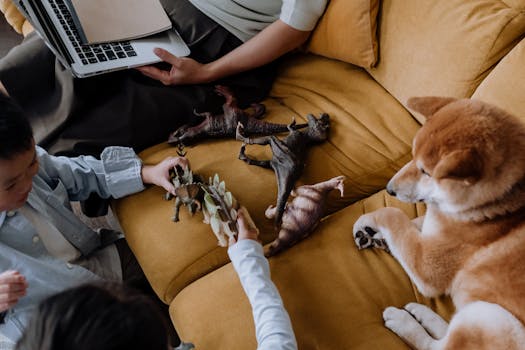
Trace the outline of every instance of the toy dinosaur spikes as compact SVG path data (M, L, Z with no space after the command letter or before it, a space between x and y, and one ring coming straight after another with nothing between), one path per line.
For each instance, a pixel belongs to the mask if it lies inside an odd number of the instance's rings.
M300 186L290 194L295 198L286 204L278 237L272 242L266 255L271 256L275 255L310 235L317 226L324 214L327 195L331 190L336 189L340 191L342 197L344 194L344 176L339 176L326 181L312 185L308 185ZM274 206L269 206L265 212L265 216L270 219L275 217L277 208Z
M170 135L168 141L169 144L183 144L188 145L200 140L208 137L217 138L235 137L237 123L241 122L245 127L245 133L249 135L267 135L286 132L289 126L282 124L268 123L260 120L263 116L266 110L264 104L252 104L253 113L249 113L242 110L237 106L237 102L231 91L226 87L217 85L215 89L218 94L223 96L226 100L223 106L223 114L217 115L213 115L209 112L201 113L193 112L198 116L203 117L202 122L195 126L183 125ZM307 124L293 126L296 130L307 126Z
M218 244L223 247L227 246L229 239L237 235L237 228L236 224L237 216L237 211L239 208L239 204L230 192L226 188L224 181L220 181L219 177L216 173L214 177L209 179L209 183L202 186L205 193L203 210L204 218L204 222L210 224L211 227L218 240Z
M311 114L307 115L308 123L308 128L304 130L294 130L295 120L288 126L289 133L285 138L281 140L275 136L269 136L257 138L248 138L244 136L242 123L238 125L236 136L238 140L243 141L238 158L250 164L273 169L277 177L278 191L278 196L274 223L277 230L280 229L282 217L285 208L286 202L293 188L295 183L300 177L304 169L307 152L309 146L315 143L321 142L327 139L330 126L329 115L324 112L318 119ZM263 161L251 159L245 155L245 150L246 144L270 145L272 152L272 159Z

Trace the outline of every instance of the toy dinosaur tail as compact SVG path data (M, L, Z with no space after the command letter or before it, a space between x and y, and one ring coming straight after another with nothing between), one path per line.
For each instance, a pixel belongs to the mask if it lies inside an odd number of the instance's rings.
M289 124L280 124L267 122L257 119L253 118L249 118L246 122L247 125L244 126L244 129L251 135L269 135L287 132L289 131ZM302 124L297 124L292 126L292 130L296 130L308 127L307 123Z

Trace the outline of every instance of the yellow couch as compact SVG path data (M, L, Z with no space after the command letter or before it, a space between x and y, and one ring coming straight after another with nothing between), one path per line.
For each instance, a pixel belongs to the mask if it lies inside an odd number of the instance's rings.
M383 326L382 310L391 305L400 307L411 301L425 303L448 319L455 309L447 298L429 299L421 296L397 262L385 252L376 250L358 251L352 239L352 225L359 215L384 206L397 206L413 217L424 214L424 206L401 203L387 195L383 189L389 179L411 156L411 140L425 119L405 108L408 97L433 95L478 98L497 105L525 119L525 0L379 0L364 1L332 0L311 39L307 51L290 55L281 66L278 78L267 101L267 120L288 124L293 116L301 123L307 114L330 113L332 126L328 141L311 149L305 171L298 185L316 183L341 174L347 176L344 198L330 197L329 214L311 236L285 252L270 259L272 277L281 294L292 321L300 349L406 349L407 345ZM199 214L192 217L183 209L178 224L171 221L173 202L162 201L163 193L159 188L151 188L139 194L114 202L114 208L131 246L156 292L169 305L172 319L182 339L193 342L198 349L256 349L256 344L251 310L224 248L218 247L214 236ZM239 201L249 209L267 244L275 237L271 220L264 218L264 209L276 200L276 180L273 172L249 165L237 159L240 143L234 140L205 141L187 150L193 171L206 177L218 173ZM146 164L177 153L174 148L162 143L141 153ZM257 158L270 157L269 149L256 145L247 147L247 152Z

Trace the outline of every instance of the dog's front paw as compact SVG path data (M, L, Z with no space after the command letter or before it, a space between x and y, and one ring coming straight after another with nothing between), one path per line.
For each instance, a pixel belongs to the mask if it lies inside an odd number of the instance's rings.
M436 341L431 337L417 320L406 310L393 307L387 307L383 313L383 317L385 326L396 334L413 348L416 349L423 349L434 348L430 345Z
M375 222L374 215L373 213L363 215L358 219L354 225L353 232L354 241L359 249L372 248L376 248L383 249L388 252L389 251L388 246L384 238L382 233L376 228L377 226Z

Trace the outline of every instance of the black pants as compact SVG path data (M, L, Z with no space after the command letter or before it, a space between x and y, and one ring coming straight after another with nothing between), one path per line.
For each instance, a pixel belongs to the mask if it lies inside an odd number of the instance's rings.
M129 247L125 239L118 239L115 243L120 259L124 284L141 292L149 297L157 307L163 317L166 324L171 345L175 346L179 345L180 340L172 323L169 314L169 306L162 302L155 293L145 276L136 258Z
M76 79L60 64L38 36L33 34L0 61L0 79L10 94L22 107L30 118L37 142L53 154L71 155L88 154L98 156L104 147L111 145L131 146L138 152L150 146L166 141L169 134L182 124L199 122L192 111L220 113L224 100L213 91L213 84L220 84L229 86L236 95L241 107L246 107L251 103L262 100L268 94L275 75L274 65L270 65L223 79L212 84L173 86L167 87L133 70L120 71L88 78ZM240 45L241 41L198 10L186 0L161 0L175 27L191 49L191 57L203 63L212 61L224 55Z

